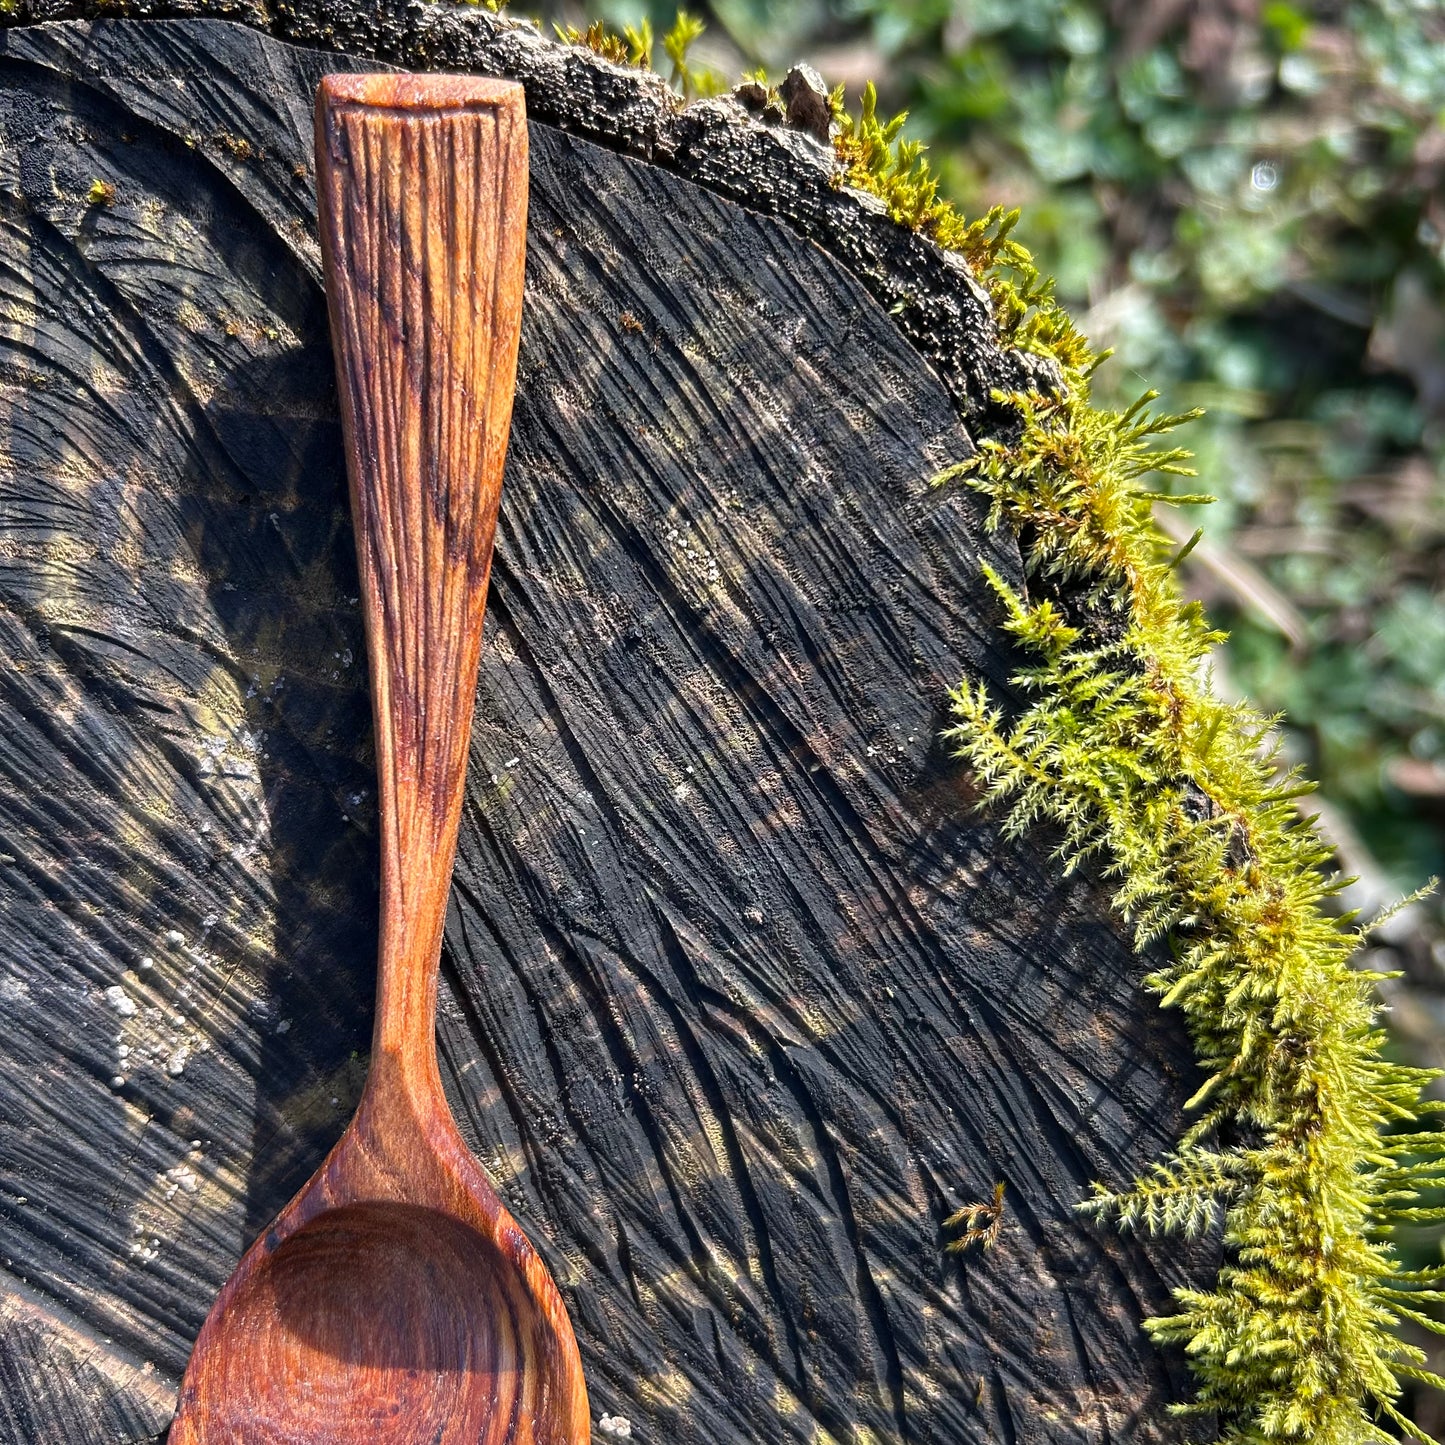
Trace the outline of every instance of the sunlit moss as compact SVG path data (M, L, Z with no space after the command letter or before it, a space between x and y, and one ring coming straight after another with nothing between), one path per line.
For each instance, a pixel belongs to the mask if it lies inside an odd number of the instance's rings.
M879 120L871 86L856 117L835 100L841 180L880 196L894 219L965 255L992 298L1002 345L1033 350L1057 363L1057 390L994 394L1018 424L938 480L972 487L990 501L989 524L1017 537L1030 584L1026 595L984 569L1026 663L1015 676L1016 702L966 680L955 691L949 741L973 767L1010 833L1051 826L1066 870L1092 860L1112 884L1114 904L1156 963L1144 985L1185 1016L1206 1081L1189 1105L1192 1121L1172 1152L1130 1185L1101 1184L1081 1207L1128 1228L1193 1234L1222 1224L1226 1258L1212 1289L1177 1291L1178 1313L1147 1322L1154 1338L1184 1346L1198 1386L1187 1412L1216 1412L1222 1441L1346 1445L1395 1439L1382 1422L1427 1439L1396 1407L1405 1379L1445 1388L1421 1350L1395 1333L1404 1320L1441 1332L1427 1308L1444 1297L1445 1269L1403 1270L1388 1236L1395 1226L1445 1218L1419 1199L1445 1177L1443 1136L1417 1127L1424 1089L1437 1074L1385 1060L1372 974L1350 965L1361 935L1329 911L1328 852L1293 803L1307 788L1294 773L1281 781L1271 761L1272 721L1213 696L1206 664L1219 635L1175 586L1177 552L1152 520L1155 503L1204 500L1162 495L1147 484L1151 475L1187 473L1187 455L1156 440L1186 418L1151 415L1152 393L1123 413L1090 405L1090 378L1099 361L1008 232L1013 217L997 211L968 224L940 196L920 145L901 140L901 119Z
M653 68L654 35L650 19L644 16L637 26L626 25L620 33L613 31L601 20L592 21L585 31L569 26L554 26L558 38L568 44L585 46L609 62L649 70ZM711 68L690 63L689 55L692 45L705 31L705 24L687 11L679 9L673 24L661 40L670 64L669 81L685 100L714 95L726 88L724 78Z

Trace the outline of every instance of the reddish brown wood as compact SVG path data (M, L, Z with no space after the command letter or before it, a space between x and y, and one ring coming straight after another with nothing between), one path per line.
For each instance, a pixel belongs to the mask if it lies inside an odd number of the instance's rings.
M340 386L369 647L382 821L382 897L377 1004L370 1072L358 1113L322 1167L244 1258L207 1319L184 1378L172 1445L377 1445L574 1445L589 1438L586 1390L567 1313L544 1266L461 1141L442 1094L433 1036L437 969L459 818L485 599L511 410L522 292L528 162L522 88L468 77L334 75L324 79L317 100L316 139L322 242Z

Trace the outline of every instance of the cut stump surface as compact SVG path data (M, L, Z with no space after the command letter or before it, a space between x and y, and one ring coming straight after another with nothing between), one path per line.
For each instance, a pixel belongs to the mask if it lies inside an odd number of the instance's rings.
M569 1302L597 1417L625 1417L637 1442L1146 1442L1178 1437L1165 1408L1187 1390L1182 1360L1150 1347L1139 1323L1209 1259L1097 1229L1074 1210L1094 1179L1123 1183L1172 1141L1193 1083L1184 1033L1137 985L1143 971L1095 881L1061 877L1046 839L1002 840L939 741L949 688L964 676L1008 677L982 561L1017 580L1019 559L967 495L928 486L988 422L987 391L1021 364L988 349L978 296L916 237L883 243L867 199L818 188L827 152L720 103L667 132L693 138L643 160L568 133L543 78L534 108L526 322L442 986L442 1065L458 1121ZM321 1160L354 1106L368 1048L377 917L374 777L355 566L315 228L309 113L318 76L372 61L292 46L235 23L150 20L23 26L0 34L0 1091L0 1440L25 1445L135 1442L164 1432L192 1339L242 1250ZM446 12L447 64L517 73L506 47L543 55L484 15ZM1007 1184L998 1244L949 1256L944 1218ZM722 154L757 156L757 210L730 194ZM545 47L656 106L656 85ZM883 304L895 283L935 319L925 323Z

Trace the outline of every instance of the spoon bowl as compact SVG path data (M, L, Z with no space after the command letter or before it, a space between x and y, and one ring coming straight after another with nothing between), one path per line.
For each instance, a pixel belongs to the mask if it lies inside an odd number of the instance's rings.
M386 1140L396 1136L394 1120L380 1136L366 1103L313 1182L251 1248L221 1295L200 1339L184 1386L184 1410L170 1438L174 1442L326 1442L330 1445L377 1445L378 1441L425 1441L429 1445L459 1445L463 1442L584 1439L547 1422L570 1391L575 1363L559 1345L571 1341L559 1300L531 1247L488 1186L448 1120L412 1121L436 1130L429 1158L439 1165L425 1189L412 1177L402 1197L387 1198L379 1162L394 1179L396 1161L386 1157ZM358 1178L368 1176L374 1186L357 1188Z
M346 1402L376 1372L393 1375L398 1404L409 1414L432 1414L441 1423L471 1412L472 1397L480 1394L490 1414L501 1389L514 1395L524 1369L518 1333L537 1323L532 1303L493 1241L449 1215L414 1205L370 1201L324 1211L260 1260L235 1298L224 1326L241 1339L266 1337L269 1352L258 1361L271 1379L325 1375L324 1384ZM267 1334L264 1328L274 1320L281 1328Z
M587 1396L567 1311L543 1263L461 1140L443 1095L434 1042L437 970L457 832L518 345L525 238L527 147L521 87L471 76L329 76L316 99L317 177L321 236L351 488L377 743L382 880L377 1002L368 1080L355 1116L320 1169L242 1259L204 1324L187 1369L168 1445L586 1445L589 1435Z

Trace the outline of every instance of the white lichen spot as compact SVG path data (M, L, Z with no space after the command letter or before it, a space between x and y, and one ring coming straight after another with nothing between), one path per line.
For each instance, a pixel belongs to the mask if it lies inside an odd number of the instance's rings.
M104 995L110 1006L123 1017L132 1017L137 1011L137 1006L120 985L114 985L105 989Z
M186 941L185 937L179 930L171 929L164 934L165 941L172 946L177 947L183 946Z
M184 1071L190 1057L190 1049L183 1045L173 1050L166 1064L167 1073L172 1077L179 1077Z
M194 1194L198 1192L200 1185L199 1178L192 1169L184 1165L178 1165L167 1171L166 1178L172 1181L172 1192L178 1188L189 1194Z
M598 1431L601 1435L614 1439L630 1439L632 1435L631 1423L626 1417L603 1414L598 1421Z

